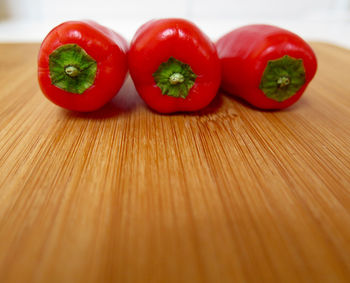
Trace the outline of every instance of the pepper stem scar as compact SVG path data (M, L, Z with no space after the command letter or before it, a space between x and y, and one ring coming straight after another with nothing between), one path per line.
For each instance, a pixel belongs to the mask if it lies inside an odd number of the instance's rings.
M73 78L79 75L80 72L79 69L74 66L68 65L70 66L66 66L65 69L65 73L69 76Z
M184 76L182 74L178 73L176 73L172 74L169 78L169 80L170 84L174 85L184 82Z
M283 77L278 78L277 83L280 88L282 88L290 84L290 79L287 77L283 76Z

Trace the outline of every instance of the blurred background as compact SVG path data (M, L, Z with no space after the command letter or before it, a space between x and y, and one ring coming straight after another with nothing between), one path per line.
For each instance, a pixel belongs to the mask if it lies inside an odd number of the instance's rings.
M350 0L203 0L174 0L170 1L154 0L44 0L0 0L0 41L5 42L41 41L48 32L56 25L63 21L75 19L93 19L116 30L130 40L137 29L140 25L151 18L174 17L182 17L192 20L214 40L223 34L234 28L245 24L256 23L265 23L274 24L292 30L308 40L329 42L350 48Z

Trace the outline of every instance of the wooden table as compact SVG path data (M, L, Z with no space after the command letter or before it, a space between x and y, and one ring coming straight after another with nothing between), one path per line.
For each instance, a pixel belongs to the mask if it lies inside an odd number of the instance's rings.
M0 45L0 282L66 282L337 282L350 282L350 51L322 43L313 43L319 62L319 72L301 100L291 108L277 112L258 111L241 102L221 94L206 110L191 114L161 115L150 111L138 97L130 79L114 101L96 113L80 114L66 111L50 103L40 92L36 78L37 44Z

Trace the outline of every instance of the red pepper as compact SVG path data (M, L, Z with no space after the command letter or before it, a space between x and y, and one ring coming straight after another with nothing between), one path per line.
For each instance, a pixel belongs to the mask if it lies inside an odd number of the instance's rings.
M47 36L42 43L39 54L38 63L38 79L41 88L46 97L54 103L66 109L85 112L96 110L101 107L113 98L117 93L124 82L127 71L127 42L119 35L113 31L92 21L68 21L54 28Z
M222 82L221 86L223 90L233 95L239 96L257 108L266 109L283 109L295 103L301 96L307 86L315 75L317 67L317 62L315 54L309 45L301 38L295 34L286 30L274 26L266 25L249 25L234 30L220 38L216 44L219 57L220 57L222 70Z
M215 46L207 36L197 27L192 23L186 20L180 19L162 19L160 20L153 20L148 22L139 28L134 37L131 43L128 57L130 73L138 92L148 106L157 111L163 113L167 113L183 111L194 111L205 107L212 101L216 94L220 83L220 62L218 58Z

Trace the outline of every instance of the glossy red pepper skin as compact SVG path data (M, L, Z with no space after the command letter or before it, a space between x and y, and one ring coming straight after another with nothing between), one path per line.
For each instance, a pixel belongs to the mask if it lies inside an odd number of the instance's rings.
M216 44L219 57L221 61L222 77L221 88L228 93L242 98L255 107L262 109L282 109L290 106L299 100L305 89L315 75L317 67L317 62L316 57L311 47L301 38L297 35L284 29L278 27L267 25L250 25L241 27L230 32L219 39ZM266 96L259 87L263 74L268 62L282 57L285 55L295 58L302 59L305 70L305 83L293 96L281 102L272 99Z
M45 96L54 103L64 108L71 110L85 112L93 111L98 109L104 105L116 95L124 82L127 72L127 52L128 46L125 39L115 32L92 21L68 21L54 28L46 37L41 45L38 58L38 78L40 87ZM59 88L52 84L49 69L49 55L57 48L66 44L76 44L86 51L97 63L97 70L95 80L92 86L86 90L81 94L72 93Z
M128 56L129 68L130 74L133 80L138 93L150 108L161 113L165 113L195 111L203 108L209 104L215 96L219 87L221 78L220 71L220 64L214 43L197 27L192 23L183 19L162 19L158 20L152 20L146 23L138 29L130 45L130 50ZM161 63L165 62L171 57L189 65L197 76L194 84L186 98L173 97L162 94L161 89L157 85L152 75L157 70Z

